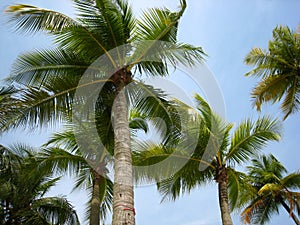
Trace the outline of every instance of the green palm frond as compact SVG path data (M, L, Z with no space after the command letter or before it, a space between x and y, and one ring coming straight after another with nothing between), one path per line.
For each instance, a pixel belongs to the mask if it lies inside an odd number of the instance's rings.
M46 80L54 76L63 76L64 74L82 76L89 65L85 58L79 55L72 52L66 51L59 49L53 49L49 50L42 50L24 54L19 57L16 61L13 66L11 75L8 79L25 85L32 84L43 85Z
M20 105L21 101L13 96L20 93L21 92L14 87L12 86L2 86L4 87L0 87L0 114L1 118L0 123L0 127L1 127L5 126L7 121L6 118L10 115L14 114L16 110Z
M169 100L167 95L161 90L137 81L134 81L135 85L129 87L128 94L129 102L131 102L133 108L137 109L141 113L144 115L148 115L144 118L151 122L151 123L160 137L164 142L172 138L175 142L180 135L181 125L181 120L176 103Z
M191 158L180 170L173 175L157 183L158 190L162 196L162 201L169 200L175 200L181 195L185 193L189 193L193 189L209 182L213 180L214 175L213 168L209 166L204 170L199 171L199 165L201 162L201 160Z
M52 224L59 224L74 225L79 224L79 220L75 211L73 207L65 198L59 197L46 197L48 198L43 198L35 200L32 205L33 210L35 210L43 217Z
M180 11L173 13L166 9L159 9L157 8L151 9L144 13L143 17L139 22L138 20L138 25L135 31L136 35L137 33L136 39L147 40L158 40L165 41L173 43L176 43L177 39L177 35L178 23L182 16L186 8L186 4L185 0L181 0L181 6Z
M196 101L197 105L197 109L200 111L203 118L207 125L207 127L211 127L212 126L212 122L213 112L211 108L207 102L198 94L197 93L194 97Z
M127 1L123 0L116 0L116 4L117 3L119 8L122 13L123 23L124 28L124 32L125 38L129 39L131 35L131 33L134 29L136 25L136 20L133 14L133 11L131 7L128 3Z
M143 14L143 18L137 22L138 27L137 25L135 32L137 36L135 37L142 40L158 40L176 43L177 35L177 29L178 17L176 18L174 14L168 10L164 9L153 8L146 11Z
M279 182L279 180L283 178L283 173L286 173L287 171L285 167L271 154L272 155L263 155L258 157L251 160L252 164L252 165L247 167L248 174L253 180L253 182L264 184L263 183Z
M185 192L189 192L193 189L195 185L200 185L206 182L213 177L212 167L209 162L206 161L197 155L199 153L189 151L183 147L189 148L185 143L178 143L177 147L171 148L159 144L143 141L134 146L133 158L135 165L135 176L138 181L157 181L158 189L163 196L163 200L171 199L175 200L181 194ZM207 169L202 171L199 170L199 164L205 164Z
M45 146L47 148L43 151L42 155L44 159L41 163L50 165L53 169L51 169L55 172L59 172L64 174L66 172L73 176L75 175L75 182L73 190L78 189L85 189L91 191L93 190L94 174L93 163L106 163L106 158L102 158L98 160L90 161L88 154L77 141L78 135L85 133L85 128L77 129L78 127L74 126L66 127L66 131L61 133L55 133L49 141ZM100 192L100 198L101 202L100 207L100 216L102 221L104 221L108 212L111 211L112 199L112 190L113 184L106 176L101 177ZM92 206L92 205L88 203L87 210L87 220ZM92 143L87 143L92 145Z
M167 165L170 167L166 169L166 165L164 163L164 167L159 166L159 163L163 161L171 155L174 151L174 149L170 149L163 146L164 145L154 143L149 141L144 141L142 142L137 142L133 147L133 162L137 169L135 172L135 176L136 180L142 180L140 181L147 180L152 181L159 180L161 175L163 175L167 173L172 172L172 168L176 165L172 163ZM153 165L157 165L153 168L157 168L155 170L150 168Z
M58 122L64 120L71 118L74 100L77 105L90 105L86 102L91 95L98 91L93 88L94 92L84 98L80 95L75 98L74 96L76 92L87 85L90 87L94 87L100 83L105 83L107 80L97 80L96 84L93 80L89 83L78 87L80 76L69 74L49 78L43 83L44 88L28 87L28 88L21 86L25 90L19 90L19 94L12 95L9 108L4 115L1 121L2 130L15 127L22 125L26 125L28 127L35 127L39 125L45 126L50 125L54 125L54 122ZM87 108L81 112L81 117L90 116L89 111ZM93 96L92 100L96 98Z
M297 172L293 173L292 173L281 179L281 185L282 185L287 188L292 189L290 190L300 189L300 173L295 173Z
M223 165L225 162L225 156L230 140L229 135L233 125L227 123L221 118L215 114L209 105L200 95L196 94L195 97L197 105L197 108L200 112L201 118L205 124L202 125L205 130L206 128L209 136L206 136L207 140L209 141L206 148L209 148L210 160L211 162L214 157L217 157L219 165ZM201 131L199 136L202 135Z
M83 55L92 62L94 61L102 55L105 54L112 60L110 53L108 51L126 43L130 36L129 37L131 30L134 25L134 19L130 8L127 3L120 1L116 4L110 1L105 0L99 1L88 1L76 0L75 3L76 7L79 12L80 25L68 27L56 35L56 43L64 49L69 49L79 54ZM118 57L125 57L121 53Z
M125 43L129 36L125 37L125 29L129 28L124 26L123 14L124 12L119 10L121 6L116 4L111 1L105 0L88 1L78 0L75 1L76 6L79 11L79 17L83 23L88 25L92 33L97 33L97 36L102 38L103 45L108 47L107 51ZM125 6L124 3L123 1L123 6ZM128 20L127 23L128 26Z
M77 152L78 150L78 146L76 142L75 136L73 130L73 128L68 126L63 132L54 133L44 145L44 147L51 146L63 146L71 152L69 153Z
M40 91L35 88L28 90L24 91L22 96L15 97L15 99L21 98L16 106L12 107L8 113L2 118L1 123L1 130L4 131L8 129L18 127L22 125L24 127L35 127L39 125L45 126L53 124L56 122L61 121L63 115L68 117L68 105L66 109L60 111L56 104L55 96L45 91Z
M190 67L198 63L202 63L206 55L201 47L196 47L188 44L180 43L173 43L164 41L156 40L149 40L141 40L137 42L132 43L134 50L133 56L130 56L128 60L131 66L136 65L136 69L141 73L152 76L164 76L168 75L168 71L170 66L177 68L178 65Z
M41 197L42 197L49 191L51 187L55 186L57 182L62 178L60 177L56 177L58 178L55 178L47 180L41 184L38 188L38 192L39 192Z
M266 145L268 141L279 141L280 139L281 127L279 121L269 118L271 117L264 117L260 118L255 122L253 122L249 119L239 124L235 130L233 134L232 140L230 146L229 151L226 157L227 160L231 160L238 163L243 162L249 159L252 155L256 154L260 150Z
M134 30L133 43L135 50L134 54L131 60L132 65L138 64L137 68L139 72L143 72L147 74L158 75L168 75L168 67L167 62L174 66L180 63L184 65L193 65L193 63L202 61L205 54L201 48L186 44L181 44L177 42L177 35L178 23L186 8L186 2L183 0L181 3L181 8L179 12L171 12L166 9L162 9L154 8L149 10L143 14L143 18L137 22L137 26Z
M46 166L51 167L53 172L57 173L61 173L68 172L68 174L79 174L84 171L82 169L88 167L86 160L82 156L73 154L57 147L49 147L45 149L40 154L43 161L42 162L43 166Z
M30 33L34 33L38 31L45 31L54 34L57 32L62 31L65 27L73 26L77 24L73 19L61 13L50 10L44 9L29 5L21 4L17 5L10 6L6 9L6 13L9 13L10 17L10 23L14 23L16 30L20 31L24 31Z
M229 198L231 210L235 210L234 209L243 207L245 204L247 202L252 198L254 197L256 193L256 189L252 186L250 181L246 174L237 171L229 167L228 172L228 182Z
M284 119L286 119L289 115L298 111L300 107L300 87L299 82L296 78L290 85L290 86L286 91L286 95L281 105L281 108L284 114Z
M0 102L2 105L2 101L6 98L9 97L17 91L14 87L10 86L4 86L0 87Z

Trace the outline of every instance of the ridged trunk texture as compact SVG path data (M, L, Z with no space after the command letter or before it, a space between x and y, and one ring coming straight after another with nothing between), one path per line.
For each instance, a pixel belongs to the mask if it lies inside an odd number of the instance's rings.
M233 225L232 219L231 219L229 206L228 195L228 177L227 172L225 167L222 167L218 175L217 180L218 184L219 202L221 212L222 224L223 225Z
M296 215L292 212L289 206L285 203L283 199L281 199L280 202L289 214L295 223L295 224L300 225L300 222Z
M89 224L92 225L100 225L100 208L101 204L100 193L100 187L102 178L95 170L94 172L93 188L92 192L91 207L90 216L89 220L90 220Z
M114 136L115 140L114 155L114 177L113 212L113 216L112 225L135 225L134 197L133 186L132 161L131 148L130 133L128 121L128 111L127 102L124 90L120 88L120 82L123 88L125 84L120 79L118 87L118 94L115 99L113 108L114 122Z

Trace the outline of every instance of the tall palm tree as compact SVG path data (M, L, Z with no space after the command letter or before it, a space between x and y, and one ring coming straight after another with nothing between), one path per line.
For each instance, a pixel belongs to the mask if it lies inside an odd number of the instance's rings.
M240 173L234 170L234 166L245 162L265 146L268 141L280 140L280 126L278 122L267 117L260 118L254 122L249 119L244 121L238 125L231 135L232 124L225 123L224 121L214 114L208 104L197 94L195 98L198 104L197 111L193 116L195 119L195 115L200 120L198 128L198 142L193 152L190 151L188 143L178 143L177 146L181 146L181 149L175 146L168 148L164 146L150 145L141 152L134 153L139 160L139 165L147 165L155 163L168 157L183 159L187 159L186 164L180 169L168 178L158 182L158 189L163 196L163 199L170 198L174 200L181 194L213 180L218 184L219 203L221 212L222 222L223 225L232 225L232 220L230 214L230 204L233 209L237 203L236 200L242 190L240 183ZM169 166L159 172L163 173L175 167L171 161ZM149 174L143 174L146 178ZM176 159L172 162L176 163Z
M74 225L79 224L79 221L76 212L66 198L60 197L43 197L47 192L60 178L51 178L52 172L45 168L39 166L40 161L36 153L29 148L24 146L18 145L10 148L6 148L1 145L0 148L1 155L0 162L0 183L0 200L1 204L0 208L1 212L1 224L22 224L26 225L35 224L59 224L63 225L67 224Z
M298 111L300 102L300 83L299 79L300 75L300 26L297 31L292 31L289 27L283 26L278 26L273 31L273 40L269 41L268 51L260 48L253 48L248 54L245 59L246 64L256 67L245 75L250 76L260 77L261 79L252 92L252 96L254 99L254 103L259 111L263 102L277 102L284 98L282 101L281 108L284 114L284 119L286 119L290 114Z
M113 184L109 178L107 177L108 169L106 165L109 159L107 152L99 149L96 152L97 159L91 160L88 161L84 154L85 152L80 150L80 146L76 141L76 135L85 135L83 134L75 134L75 132L85 132L83 127L80 129L74 129L74 126L67 127L63 132L53 134L49 141L43 146L45 147L41 153L42 163L56 173L63 174L69 173L69 175L76 177L76 183L74 188L83 188L90 191L90 199L86 217L89 221L89 225L100 224L100 221L104 222L106 218L107 212L110 212L112 207ZM137 129L142 129L147 133L148 126L143 119L142 115L136 111L132 111L129 119L130 121L130 127L133 131ZM100 127L101 138L105 139L103 142L108 150L109 151L113 151L113 131L111 126L104 127ZM109 115L97 113L97 120L107 121ZM91 142L88 146L92 147Z
M130 133L128 127L127 104L131 98L126 97L124 87L130 83L136 85L141 83L133 80L134 71L151 75L165 76L168 72L167 60L174 65L178 62L191 66L196 61L202 61L203 49L186 44L178 43L177 38L178 23L186 7L186 0L181 0L181 9L177 12L171 12L166 9L151 9L143 14L143 18L139 20L134 18L131 8L125 0L74 0L75 6L78 11L78 18L74 19L60 13L28 5L20 5L10 6L7 11L16 25L17 29L33 33L39 31L45 31L55 39L57 49L37 51L25 54L19 57L14 66L10 79L20 85L30 85L22 99L27 107L20 107L18 116L13 119L7 117L4 128L26 123L42 124L52 119L58 119L63 115L69 116L72 109L71 103L80 104L83 98L73 99L83 74L89 68L93 62L103 55L107 56L108 62L105 66L110 64L113 72L105 76L98 70L90 70L89 83L82 84L79 88L90 86L89 90L93 90L95 83L105 83L105 86L114 91L114 97L115 103L113 108L115 137L114 146L115 171L113 214L113 225L119 225L127 222L131 224L135 224L130 145ZM132 56L128 64L113 59L111 50L117 48L115 55ZM156 57L160 61L139 60L158 51ZM173 45L159 44L155 41L164 41ZM126 47L120 48L121 44Z
M291 217L296 225L300 224L299 217L298 219L294 212L298 212L298 217L300 214L300 192L298 191L300 188L300 173L298 172L288 174L286 169L273 155L263 156L252 160L252 166L249 166L247 172L248 178L247 182L251 183L251 191L245 192L248 206L244 210L242 213L242 218L245 223L264 224L271 220L270 216L275 213L278 213L279 206L283 207Z

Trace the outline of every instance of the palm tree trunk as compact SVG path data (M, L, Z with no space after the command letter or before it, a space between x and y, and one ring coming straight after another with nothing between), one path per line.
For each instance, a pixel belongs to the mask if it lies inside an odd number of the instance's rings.
M220 171L220 172L217 178L218 185L219 203L221 212L222 224L223 225L233 225L232 219L231 219L229 206L228 195L228 177L227 172L225 167L223 167Z
M91 203L90 220L90 225L100 225L100 208L101 204L100 193L100 187L102 178L98 173L94 171L94 175L93 186Z
M127 102L124 89L118 88L118 94L115 100L113 109L114 121L114 133L115 137L114 158L114 178L113 211L113 216L112 225L122 225L126 224L135 225L134 195L133 188L132 161L130 136L130 132L128 122L128 113ZM125 85L123 81L121 87Z
M292 218L295 223L295 224L300 225L300 221L299 220L296 216L291 210L289 206L285 203L283 199L281 199L280 202Z

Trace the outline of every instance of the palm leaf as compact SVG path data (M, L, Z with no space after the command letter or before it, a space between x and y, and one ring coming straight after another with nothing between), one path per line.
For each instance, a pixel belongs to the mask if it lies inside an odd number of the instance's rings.
M79 224L79 220L75 211L72 206L65 198L53 197L47 197L49 198L44 198L38 199L33 202L32 207L35 210L43 217L47 219L50 223L59 224L63 224L74 225Z
M85 70L89 67L89 63L81 56L72 52L67 52L63 50L55 49L53 50L43 50L24 54L19 57L13 65L12 72L8 80L12 80L12 81L27 85L30 84L34 84L43 85L46 80L52 77L57 76L62 76L65 74L70 76L75 74L79 77L84 74Z
M294 189L300 189L300 173L295 173L297 172L293 173L292 173L281 179L281 185L283 185L285 187L293 190Z
M252 187L249 179L244 173L233 170L235 169L230 168L226 171L228 171L228 186L229 198L231 210L235 210L234 209L243 207L245 204L247 202L254 197L256 193L256 188Z
M286 76L274 75L276 76L271 76L266 78L259 83L253 90L251 94L254 99L254 103L257 109L260 110L261 108L261 104L264 102L273 100L272 101L274 102L279 101L285 93L286 89L289 84L287 76Z
M280 130L281 130L280 126L279 121L266 117L259 118L254 124L251 120L247 120L239 124L233 134L232 140L230 146L229 151L226 157L227 160L231 160L237 162L237 163L246 161L251 156L255 154L260 150L266 145L268 141L278 141L280 138Z
M299 83L297 79L294 79L290 87L287 89L285 98L284 99L281 105L281 108L284 113L284 119L286 119L290 114L295 112L299 110L300 102L300 94L299 90L300 88Z
M16 30L20 31L23 30L29 33L34 33L40 31L45 31L54 34L61 31L67 27L76 25L78 23L71 18L61 13L50 10L44 9L29 5L21 4L10 6L5 11L10 14L10 23L15 23Z

